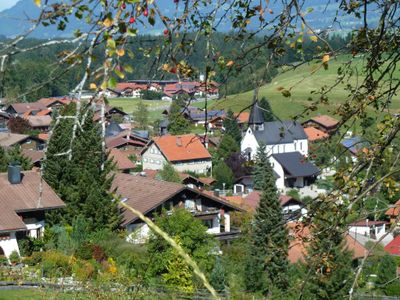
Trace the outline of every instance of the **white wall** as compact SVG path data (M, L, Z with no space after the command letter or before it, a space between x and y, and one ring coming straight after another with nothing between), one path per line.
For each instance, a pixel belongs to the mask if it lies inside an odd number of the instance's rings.
M370 232L375 232L376 239L380 239L385 233L385 224L384 224L382 225L375 226L375 228L371 227L363 226L350 226L349 229L350 232L354 232L354 233L370 237Z
M173 162L172 164L177 171L180 172L191 171L199 174L203 174L207 172L207 170L211 170L212 164L212 163L211 159L204 159L202 160L190 161L181 163L177 163Z
M241 152L243 152L248 148L252 149L251 150L251 159L254 159L259 145L250 127L246 130L246 132L241 142Z
M17 251L19 255L19 249L16 237L16 233L14 232L10 232L10 234L9 238L6 238L0 239L0 246L3 250L6 257L10 257L9 256L13 251Z
M32 223L26 220L24 221L28 230L28 235L33 238L38 238L43 234L44 230L45 222L42 220L43 221L33 222ZM38 228L40 232L39 235L38 237L37 232Z
M283 190L285 187L285 178L284 171L281 165L271 156L270 155L269 160L270 162L274 171L279 175L279 178L276 179L276 187L281 190Z
M142 163L143 169L157 170L161 170L166 162L167 162L165 158L161 153L157 146L153 143L143 154L142 157Z
M141 224L129 224L127 227L128 235L126 239L127 242L130 242L136 244L141 244L147 242L148 239L150 235L150 229L147 224L143 223L139 223Z

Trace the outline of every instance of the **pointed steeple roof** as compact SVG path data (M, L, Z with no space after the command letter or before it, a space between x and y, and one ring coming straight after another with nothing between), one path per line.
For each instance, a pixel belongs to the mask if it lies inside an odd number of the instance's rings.
M256 99L254 99L250 114L248 124L251 125L260 124L264 124L265 121L263 112L259 105L258 100Z

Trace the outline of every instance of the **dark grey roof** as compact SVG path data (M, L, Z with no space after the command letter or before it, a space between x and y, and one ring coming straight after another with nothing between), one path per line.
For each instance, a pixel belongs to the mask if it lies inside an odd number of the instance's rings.
M278 144L291 143L295 140L303 139L307 139L307 135L306 135L302 126L298 122L290 121L275 121L271 122L264 122L264 130L254 131L254 135L259 143L261 142L266 145L273 145Z
M132 130L132 134L140 138L145 139L149 139L149 131L147 130Z
M258 101L255 101L252 106L249 118L248 124L251 125L257 124L261 124L265 122L264 115L263 111L262 110L259 105Z
M111 121L109 125L107 126L105 134L107 138L108 137L118 135L119 133L123 131L123 130L115 121Z
M287 153L272 154L272 156L283 168L287 177L305 177L310 176L317 175L321 172L315 165L308 161L306 159L300 152L290 152Z

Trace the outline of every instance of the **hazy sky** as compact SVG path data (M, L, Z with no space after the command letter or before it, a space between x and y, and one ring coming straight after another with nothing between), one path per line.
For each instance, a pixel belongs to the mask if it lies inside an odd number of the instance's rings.
M17 1L18 3L18 0L0 0L0 11L1 11L8 8L12 7Z

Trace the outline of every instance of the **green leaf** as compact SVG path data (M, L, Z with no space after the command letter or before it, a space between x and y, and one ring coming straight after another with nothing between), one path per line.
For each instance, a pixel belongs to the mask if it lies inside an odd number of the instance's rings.
M114 77L110 77L108 81L108 87L115 88L117 83L116 79Z

